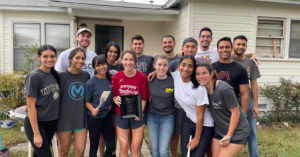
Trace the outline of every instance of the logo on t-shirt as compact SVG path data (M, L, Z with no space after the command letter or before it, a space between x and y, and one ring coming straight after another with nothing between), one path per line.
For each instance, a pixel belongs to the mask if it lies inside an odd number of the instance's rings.
M55 91L53 94L53 99L56 100L57 100L59 96L59 92Z
M210 55L204 55L206 56L196 57L196 60L199 62L207 62L211 64L212 62L212 58L211 60Z
M215 109L222 109L222 105L221 101L216 102L212 101L212 104Z
M217 75L218 79L223 80L230 81L230 75L228 71L220 71Z
M170 88L166 88L165 94L166 93L173 93L174 89Z
M128 85L121 85L119 91L120 95L136 95L140 93L137 91L137 87L136 86Z
M74 100L81 100L84 96L84 84L80 82L75 82L73 83L69 86L68 93L70 97Z

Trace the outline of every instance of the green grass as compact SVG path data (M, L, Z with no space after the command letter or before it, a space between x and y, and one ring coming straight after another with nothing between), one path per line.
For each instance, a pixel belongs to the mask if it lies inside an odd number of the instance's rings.
M258 149L261 157L299 157L300 155L300 125L293 126L292 128L286 128L281 125L275 125L275 124L270 126L266 126L261 129L257 129L258 139ZM248 149L247 145L241 152L238 157L249 157ZM148 144L151 144L150 143L147 128L145 130L145 138ZM180 155L181 157L180 147L178 147L178 155Z

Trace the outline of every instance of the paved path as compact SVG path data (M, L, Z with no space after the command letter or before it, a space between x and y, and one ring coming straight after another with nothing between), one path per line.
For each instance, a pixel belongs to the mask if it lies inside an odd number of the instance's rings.
M145 141L146 140L143 140L142 147L141 151L144 157L151 157L151 153ZM89 153L89 149L90 145L89 139L87 139L87 142L85 152L84 157L88 157ZM118 157L119 155L119 151L120 145L119 147L119 143L117 140L117 149L116 153ZM99 151L97 155L100 157L99 153Z

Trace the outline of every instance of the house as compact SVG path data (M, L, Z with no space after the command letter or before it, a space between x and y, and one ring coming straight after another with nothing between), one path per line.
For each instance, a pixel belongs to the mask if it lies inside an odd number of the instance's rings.
M255 52L261 57L261 65L259 66L262 76L258 81L260 86L266 83L278 83L280 77L293 77L293 80L300 81L300 0L294 0L176 0L170 0L163 5L143 4L98 0L16 0L12 1L0 0L0 70L12 72L21 66L26 48L36 43L40 45L45 43L54 45L60 52L70 47L75 46L75 32L81 26L86 25L93 33L90 49L98 54L103 53L104 47L108 41L114 41L119 43L122 49L126 49L130 48L131 37L136 34L141 34L145 39L145 54L163 53L160 44L161 39L164 34L172 34L176 39L177 44L175 48L176 53L180 51L181 43L187 37L191 37L198 38L199 30L204 26L210 27L213 31L213 41L211 45L214 48L218 39L225 36L234 37L238 35L244 35L249 39L247 52ZM271 110L272 106L265 97L259 97L259 103L262 110Z

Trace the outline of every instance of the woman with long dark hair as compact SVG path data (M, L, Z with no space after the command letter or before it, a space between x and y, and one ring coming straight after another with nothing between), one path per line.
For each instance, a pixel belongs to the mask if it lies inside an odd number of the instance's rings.
M58 75L54 68L55 63L57 58L57 54L56 50L53 46L49 45L43 45L38 49L37 58L41 63L41 66L37 69L32 71L26 78L26 91L28 111L28 115L25 119L24 128L25 126L25 132L28 139L33 147L34 151L33 156L36 157L52 157L50 147L50 143L55 133L57 124L57 120L59 117L59 98L60 96L59 79Z
M237 156L239 152L243 149L247 141L248 136L250 131L248 122L239 104L235 94L232 87L227 83L221 80L218 80L214 71L213 67L208 63L202 62L198 64L196 70L196 78L200 85L205 86L207 90L210 97L210 104L208 107L210 110L215 123L215 133L213 137L212 144L212 153L213 157L224 156L233 157Z
M57 128L57 133L59 145L59 157L67 157L72 140L72 135L74 140L74 157L83 157L86 143L87 133L87 114L84 97L85 88L85 84L90 77L89 73L80 69L85 65L86 54L82 48L74 48L70 53L68 58L69 62L69 68L64 71L59 73L61 93L60 108L58 123Z

